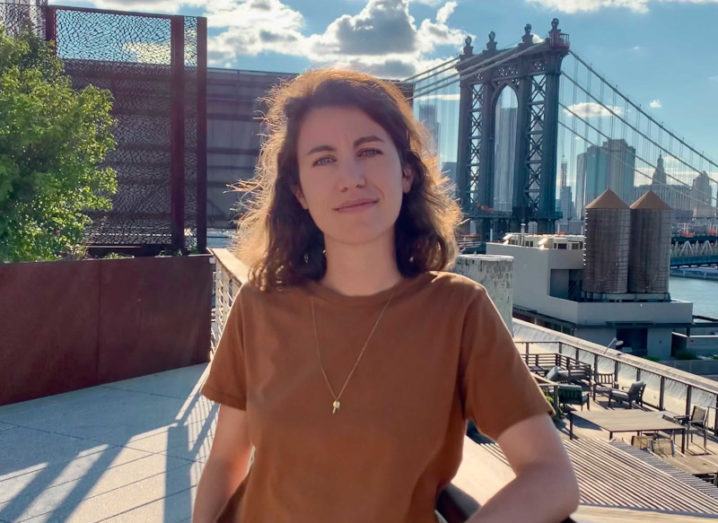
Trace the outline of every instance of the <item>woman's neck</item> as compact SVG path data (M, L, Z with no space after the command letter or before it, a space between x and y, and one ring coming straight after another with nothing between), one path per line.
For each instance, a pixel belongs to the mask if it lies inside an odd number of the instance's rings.
M349 296L365 296L374 294L390 288L402 281L403 277L397 267L393 238L382 238L375 242L357 245L339 243L325 240L327 263L327 270L320 283L325 286L341 294Z

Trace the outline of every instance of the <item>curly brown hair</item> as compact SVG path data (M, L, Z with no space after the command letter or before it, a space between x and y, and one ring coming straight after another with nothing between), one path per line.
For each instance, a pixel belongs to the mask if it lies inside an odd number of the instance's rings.
M398 151L402 168L410 168L414 174L411 190L404 194L400 212L395 225L395 249L398 269L405 278L430 270L445 270L453 265L458 251L455 233L461 218L460 208L449 193L447 180L440 171L438 157L429 151L427 131L414 118L411 107L397 86L364 73L332 69L321 69L307 72L274 88L266 99L268 107L263 123L267 134L260 150L255 179L238 183L234 188L251 196L247 211L240 220L233 248L235 254L249 266L249 281L264 290L302 284L309 280L319 281L326 272L323 234L309 214L300 205L292 189L299 186L299 173L297 156L297 138L305 115L312 109L322 107L353 107L362 111L386 130Z

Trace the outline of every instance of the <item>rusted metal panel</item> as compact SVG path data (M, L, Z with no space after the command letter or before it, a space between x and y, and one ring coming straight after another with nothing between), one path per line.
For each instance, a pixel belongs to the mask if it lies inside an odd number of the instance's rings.
M211 297L212 273L208 255L183 257L180 264L177 258L149 258L129 260L108 260L101 273L102 296L99 335L101 342L98 365L98 378L100 382L108 382L208 361L210 347Z
M208 361L210 346L212 268L209 255L169 257L38 263L0 264L0 404L16 402L99 384Z
M71 262L52 262L48 263L24 263L0 264L0 384L0 405L63 392L95 384L98 345L97 326L99 315L99 264Z

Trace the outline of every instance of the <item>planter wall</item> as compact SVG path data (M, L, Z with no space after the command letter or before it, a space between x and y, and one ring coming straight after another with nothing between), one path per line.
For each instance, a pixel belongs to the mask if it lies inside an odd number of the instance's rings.
M210 254L181 257L132 258L112 260L95 260L0 264L0 405L68 391L208 361L210 346L212 270Z

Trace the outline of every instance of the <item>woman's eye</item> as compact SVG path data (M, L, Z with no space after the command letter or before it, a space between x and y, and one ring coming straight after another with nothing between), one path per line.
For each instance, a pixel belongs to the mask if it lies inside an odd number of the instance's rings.
M359 155L362 156L367 157L371 157L376 156L382 154L382 151L378 149L372 148L368 148L370 149L364 149L359 152Z
M326 165L330 163L334 160L331 156L326 156L324 157L319 158L312 163L312 166L319 166Z

